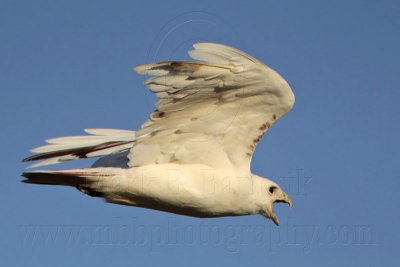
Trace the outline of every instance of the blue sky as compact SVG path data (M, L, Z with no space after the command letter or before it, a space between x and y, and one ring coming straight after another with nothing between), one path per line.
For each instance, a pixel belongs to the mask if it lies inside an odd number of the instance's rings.
M0 266L152 266L156 265L227 266L289 266L396 266L400 261L398 250L400 214L399 118L400 5L398 1L265 1L244 2L214 1L72 1L0 1L0 69L2 142L0 192ZM259 145L252 163L253 172L279 182L294 199L293 209L278 205L277 210L281 223L279 228L260 216L203 220L136 208L107 204L98 199L90 198L70 188L58 188L22 184L20 174L24 169L21 159L29 155L28 150L43 143L44 138L80 134L84 128L96 127L132 129L139 127L153 109L154 97L142 86L143 78L130 71L134 65L154 60L187 59L186 50L197 41L211 41L225 43L242 49L280 72L289 82L296 96L295 108L271 129ZM91 160L62 166L71 167L89 165Z

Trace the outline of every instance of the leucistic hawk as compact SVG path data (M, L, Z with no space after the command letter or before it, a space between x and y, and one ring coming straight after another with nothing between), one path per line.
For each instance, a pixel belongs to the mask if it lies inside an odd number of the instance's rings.
M260 214L280 225L272 205L277 202L285 202L292 206L292 200L275 182L251 173L250 164L254 150L264 134L276 121L292 108L295 98L290 86L278 73L246 53L225 45L213 43L195 43L189 54L194 61L166 61L140 65L134 68L136 73L152 76L143 83L157 95L156 109L138 131L107 129L85 129L87 135L47 139L47 145L30 150L36 154L22 161L43 160L30 168L83 158L100 157L91 168L28 171L23 173L25 183L72 186L91 196L102 197L108 202L153 209L200 218Z

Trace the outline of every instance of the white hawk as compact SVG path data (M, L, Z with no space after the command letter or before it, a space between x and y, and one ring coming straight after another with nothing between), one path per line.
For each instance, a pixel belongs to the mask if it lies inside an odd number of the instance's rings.
M134 68L137 73L152 76L144 84L157 95L157 108L138 131L107 129L86 129L87 135L47 139L47 145L30 150L36 154L23 161L43 160L32 167L36 167L89 157L100 157L91 168L28 171L23 173L27 183L72 186L91 196L103 197L108 202L153 209L202 218L259 214L272 219L278 226L279 222L273 208L273 202L285 202L292 206L292 200L277 184L270 180L251 173L250 166L252 156L256 146L267 130L281 117L292 108L295 98L290 86L278 73L244 52L225 45L213 43L195 43L189 54L195 61L167 61L140 65Z

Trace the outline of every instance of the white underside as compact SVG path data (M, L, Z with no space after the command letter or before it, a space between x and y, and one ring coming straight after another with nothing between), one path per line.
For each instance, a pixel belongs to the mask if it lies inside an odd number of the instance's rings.
M193 165L164 164L160 165L151 165L134 168L125 169L103 168L105 173L111 170L117 171L114 176L101 179L97 184L91 186L97 188L106 195L106 199L111 202L161 210L199 217L214 217L234 215L256 214L263 208L256 205L257 201L251 201L255 198L265 198L265 190L259 187L261 178L245 173L240 174L229 169L212 169L204 165Z

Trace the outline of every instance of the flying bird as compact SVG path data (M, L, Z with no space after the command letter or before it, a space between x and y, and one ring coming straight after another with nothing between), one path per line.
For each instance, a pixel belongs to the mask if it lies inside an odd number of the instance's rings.
M144 83L157 96L156 109L137 131L111 129L85 129L88 135L63 137L46 140L48 144L31 150L35 155L25 158L24 162L41 160L31 168L83 158L100 157L90 168L27 171L23 173L25 183L71 186L90 196L105 198L106 202L152 209L183 215L203 218L260 214L280 225L272 204L284 201L292 206L292 199L273 181L251 173L250 166L253 153L260 140L275 122L291 109L296 99L288 83L275 71L251 56L237 49L225 45L213 43L195 43L189 54L193 61L167 61L138 65L133 69L137 73L150 76Z

